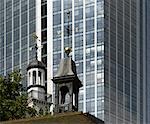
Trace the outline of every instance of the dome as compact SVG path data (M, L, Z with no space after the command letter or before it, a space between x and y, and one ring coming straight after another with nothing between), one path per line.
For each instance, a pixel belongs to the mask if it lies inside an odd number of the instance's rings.
M36 60L32 60L34 61L30 62L27 68L27 70L31 69L32 68L40 68L45 70L46 68L46 67L43 62Z

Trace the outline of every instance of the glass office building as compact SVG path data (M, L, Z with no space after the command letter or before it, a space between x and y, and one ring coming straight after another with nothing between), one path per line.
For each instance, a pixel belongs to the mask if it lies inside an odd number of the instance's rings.
M105 2L105 25L106 27L104 40L105 48L105 93L106 97L105 98L105 108L106 112L104 112L106 115L106 120L109 119L108 122L119 123L146 123L145 117L146 109L145 110L146 103L146 96L145 65L145 46L146 44L144 31L145 33L144 16L145 10L143 1L131 0L132 1L125 0L121 0L110 2L109 0Z
M60 59L65 57L64 47L71 47L73 51L72 54L72 58L76 63L78 75L84 86L80 89L79 102L79 111L88 112L105 121L106 124L146 124L146 106L148 106L148 102L146 96L148 77L148 70L146 71L148 60L146 56L147 55L148 45L146 47L146 31L146 7L146 0L69 0L0 0L0 74L6 75L9 72L15 69L21 69L23 74L26 74L26 67L30 60L34 58L34 50L29 50L34 44L34 39L31 37L34 31L38 37L39 44L43 46L40 52L39 49L39 60L42 60L47 66L47 93L53 94L53 83L51 80L56 73ZM25 80L21 83L26 84ZM68 28L70 29L69 34L68 33Z
M150 117L149 119L150 115L150 103L149 105L150 101L150 90L149 89L150 85L149 81L150 79L150 75L149 77L150 73L150 53L149 55L150 51L150 34L149 36L150 28L150 20L149 22L150 18L150 1L148 0L147 0L146 4L147 4L146 8L146 12L147 16L146 15L147 19L146 17L147 31L146 29L147 32L146 33L147 39L146 37L147 44L147 48L146 46L147 54L146 52L147 60L146 58L147 62L147 71L146 76L147 74L147 81L146 79L147 83L147 111L148 109L147 114L147 119L148 119L147 123L150 123Z
M72 54L72 59L76 61L77 71L78 75L84 86L80 89L79 101L79 105L80 111L89 112L94 115L104 120L104 1L102 0L97 1L91 0L78 0L72 1L64 0L63 2L60 0L55 0L53 3L53 66L54 74L56 73L60 58L64 58L64 47L71 47L73 51ZM68 36L67 28L70 28L70 35Z
M35 0L0 0L0 74L5 76L10 72L14 70L21 69L22 75L26 75L26 67L29 62L29 60L33 58L34 57L33 50L29 50L33 45L35 43L31 33L35 32L35 25L36 27L35 20ZM26 76L25 76L24 76L22 84L26 87Z
M53 69L55 75L59 62L59 58L64 58L64 47L68 46L72 48L73 52L71 57L76 61L78 75L83 82L83 86L80 90L79 103L79 107L81 111L88 112L105 121L106 124L130 124L128 123L135 124L145 124L146 122L146 78L146 69L145 52L146 46L145 37L146 39L145 30L145 11L146 1L132 0L69 0L71 1L65 0L64 1L58 0L54 0L53 3ZM69 24L70 32L68 37L67 30Z

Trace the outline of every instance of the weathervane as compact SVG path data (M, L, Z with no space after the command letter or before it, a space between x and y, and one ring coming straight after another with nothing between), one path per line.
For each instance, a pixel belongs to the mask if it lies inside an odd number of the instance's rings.
M70 30L69 19L70 21L70 11L67 12L68 20L68 25L67 30L68 38L68 42L69 42Z
M35 47L36 53L36 61L38 58L38 54L37 56L38 47L36 43Z
M69 22L70 16L70 11L67 12L68 20L68 27L66 28L68 36L68 46L69 44L69 43L70 39L69 41L70 37L69 39L70 33L70 26ZM66 47L64 48L66 55L67 53L67 57L69 57L69 55L72 51L71 47Z
M36 41L36 45L34 47L36 51L35 55L36 54L35 58L36 56L36 60L38 60L38 52L39 48L41 48L43 47L38 45L38 41L41 41L37 38L39 37L34 33L33 32L32 36ZM32 49L33 49L33 48L32 47Z

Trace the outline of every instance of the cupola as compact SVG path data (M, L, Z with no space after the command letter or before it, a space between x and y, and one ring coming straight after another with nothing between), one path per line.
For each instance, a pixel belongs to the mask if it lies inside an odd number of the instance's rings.
M78 111L78 98L79 88L82 87L82 84L77 75L76 71L76 67L75 62L71 59L73 58L69 57L69 53L71 52L70 48L68 49L65 50L65 51L67 55L67 58L61 59L57 73L52 79L55 84L55 112L58 113L69 111Z
M36 47L36 56L35 60L31 61L27 67L27 85L28 101L28 106L33 107L35 108L38 113L41 109L44 112L48 110L49 111L51 104L51 95L48 95L47 92L47 88L45 79L46 73L46 67L43 62L39 61L37 56L38 48L36 43L35 49Z
M46 89L45 80L45 75L46 69L45 65L41 62L37 60L32 61L28 66L27 69L28 80L27 83L28 81L27 85L28 83L27 87L29 95L31 93L35 94L31 96L34 98L40 100L45 100Z

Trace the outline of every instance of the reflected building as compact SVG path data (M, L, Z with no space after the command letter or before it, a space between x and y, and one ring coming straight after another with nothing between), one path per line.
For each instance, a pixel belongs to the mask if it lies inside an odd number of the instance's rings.
M70 1L66 0L63 1L59 0L54 0L53 3L53 43L53 69L55 74L58 67L59 58L64 58L64 47L68 46L73 48L72 58L76 61L78 75L83 83L83 88L80 89L79 103L79 107L81 111L87 112L87 111L99 118L104 120L107 124L120 124L127 123L138 124L136 123L145 124L146 122L146 78L146 58L145 54L146 50L146 44L145 40L146 36L145 32L146 30L145 20L146 8L146 1L134 0L74 0ZM66 29L69 24L71 32L68 37ZM67 17L69 12L69 18Z
M21 69L21 71L24 76L22 83L26 88L26 68L29 63L29 59L30 61L34 56L34 50L30 50L34 43L35 44L34 40L32 36L32 33L36 31L36 15L35 17L36 12L35 3L36 5L35 0L0 0L0 73L1 75L5 75L12 71L17 69Z
M79 97L79 111L88 112L105 121L106 124L121 124L125 123L138 124L146 124L146 115L148 102L146 97L148 93L146 93L148 84L148 70L145 69L148 67L148 57L146 57L147 53L148 45L146 47L146 39L148 39L146 28L146 13L147 8L146 0L86 0L1 0L0 9L0 74L5 74L13 69L18 68L25 70L27 64L33 57L34 50L30 52L29 48L34 44L32 36L32 33L35 32L43 47L41 52L39 52L39 57L47 66L47 93L53 94L53 84L51 80L56 73L61 58L64 58L64 47L71 47L73 51L72 54L72 59L76 62L78 78L83 82L83 86L80 90ZM67 31L68 25L70 30L69 35Z

